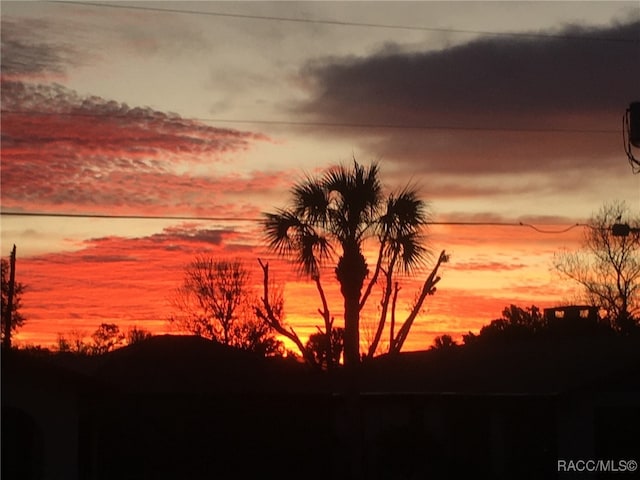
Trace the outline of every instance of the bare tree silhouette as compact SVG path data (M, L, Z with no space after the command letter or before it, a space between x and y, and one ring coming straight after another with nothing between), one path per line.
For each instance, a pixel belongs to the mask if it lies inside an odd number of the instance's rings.
M224 344L266 355L282 354L283 344L273 336L271 325L255 314L255 297L250 285L250 272L240 260L220 260L206 256L199 256L186 267L183 284L178 288L172 300L178 314L170 318L170 322L194 334L217 341Z
M588 304L600 307L606 311L612 326L621 331L627 331L637 325L640 308L640 217L631 217L629 209L623 202L613 202L602 206L599 212L592 217L585 232L582 249L578 251L563 251L556 254L553 261L555 269L565 277L579 284L582 288ZM631 226L625 234L618 235L613 226L619 224L626 218Z

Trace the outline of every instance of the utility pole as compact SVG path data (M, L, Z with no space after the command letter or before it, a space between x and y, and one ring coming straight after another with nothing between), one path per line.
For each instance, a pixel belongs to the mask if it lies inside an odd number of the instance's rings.
M10 258L10 274L8 288L8 292L6 309L4 313L4 318L5 334L3 340L3 348L7 349L7 350L11 348L11 338L12 318L13 302L15 286L16 247L14 243Z
M640 160L634 156L634 147L640 150L640 101L635 101L630 104L623 117L623 134L624 148L628 158L634 174L640 173Z

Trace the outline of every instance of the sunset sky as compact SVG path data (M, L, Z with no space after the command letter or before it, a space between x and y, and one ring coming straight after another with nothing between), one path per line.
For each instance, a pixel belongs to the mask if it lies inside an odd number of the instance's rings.
M429 246L436 256L442 248L451 254L435 296L429 297L406 345L407 350L427 348L436 334L449 333L456 337L492 321L507 304L551 306L575 300L576 290L552 271L553 253L579 246L583 223L606 202L622 200L636 213L640 210L640 175L633 175L622 146L622 116L631 101L640 100L640 3L632 2L175 2L1 2L2 157L1 198L3 212L95 215L87 217L1 215L2 256L7 258L14 243L18 253L17 280L28 286L22 301L27 322L17 337L18 342L53 346L58 334L74 330L90 333L103 321L168 333L169 299L180 283L184 266L200 253L246 260L257 288L261 281L257 258L271 261L274 279L284 284L287 320L305 339L321 322L313 283L295 276L295 268L266 252L258 220L262 213L285 205L292 182L339 163L379 161L384 184L391 190L413 183L431 206L434 222L429 231ZM405 310L424 279L424 273L404 280L398 307ZM330 269L323 276L337 323L342 309ZM179 216L184 220L98 218L94 216Z

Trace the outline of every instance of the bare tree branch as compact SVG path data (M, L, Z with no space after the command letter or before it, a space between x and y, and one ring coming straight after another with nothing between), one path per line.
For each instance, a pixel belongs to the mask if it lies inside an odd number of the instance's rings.
M436 288L436 284L440 281L440 277L436 276L439 268L442 263L445 263L450 259L443 249L436 264L432 271L425 281L420 294L414 305L412 310L398 332L398 334L390 348L390 353L395 354L399 353L407 337L411 327L420 310L427 295L434 295Z
M324 320L325 328L324 334L327 338L326 345L326 350L327 359L332 359L333 357L332 331L333 323L333 318L331 317L325 293L320 281L320 275L318 274L313 277L323 306L321 311L319 308L318 311ZM331 370L332 366L331 361L327 361L327 368Z
M394 290L392 302L391 316L390 327L390 336L389 349L393 345L395 336L394 337L395 331L395 327L396 319L395 315L396 309L397 299L400 288L397 280L394 285Z
M399 252L395 250L390 261L388 268L382 271L385 273L385 288L381 304L382 308L374 338L368 350L367 358L373 358L376 351L383 332L386 321L390 299L392 292L392 282L395 265Z
M296 332L291 328L287 329L283 324L281 318L281 313L276 313L271 303L269 289L269 264L264 262L260 258L258 260L263 272L263 295L260 299L261 305L255 307L255 312L258 317L269 325L273 330L289 339L296 345L306 362L311 366L318 367L313 355L309 352L301 341Z
M387 246L387 240L388 236L386 233L381 240L375 269L374 268L374 273L365 291L360 300L360 309L362 310L371 292L373 287L377 282L378 277L381 270L382 264L382 260L384 255L384 251Z
M632 326L640 313L640 229L640 218L629 219L631 226L629 234L625 236L614 235L612 226L621 222L623 217L629 215L629 210L622 201L603 205L598 213L591 218L589 227L585 232L584 240L582 249L576 252L563 251L555 255L553 263L556 270L565 277L575 282L582 287L585 299L592 305L597 306L605 310L612 325L622 331Z

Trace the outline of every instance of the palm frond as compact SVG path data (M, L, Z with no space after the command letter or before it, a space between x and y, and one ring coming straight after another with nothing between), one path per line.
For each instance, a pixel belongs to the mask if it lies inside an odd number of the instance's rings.
M296 240L297 232L304 228L304 226L298 217L292 212L288 210L278 210L277 213L264 213L263 228L268 248L283 256L289 256L296 250Z
M412 229L419 228L428 224L430 217L428 209L428 204L419 198L416 190L408 188L406 188L396 194L392 194L388 197L386 207L386 212L381 218L383 226L392 229Z
M404 273L409 273L424 265L425 263L432 255L431 251L425 246L425 240L423 235L419 232L413 232L402 235L391 242L391 248L399 252L400 268Z
M301 220L292 210L280 210L276 213L266 213L263 225L268 248L281 256L294 260L298 265L301 274L312 276L317 275L322 264L331 257L332 253L330 243L325 236L312 225Z
M324 225L327 220L327 210L329 206L329 198L327 192L319 182L310 178L295 185L292 190L293 198L293 210L299 218L306 219L307 223Z
M330 244L326 237L318 234L314 230L310 230L299 236L296 260L299 266L300 273L313 277L319 276L322 264L331 257L331 253Z
M367 235L377 233L382 244L381 251L390 259L392 255L398 258L398 269L411 270L421 265L430 253L424 245L424 230L430 219L427 204L418 197L417 189L409 186L383 200L378 164L374 163L366 167L354 160L352 166L338 165L327 170L318 178L309 177L295 185L292 190L292 201L289 208L265 215L264 230L269 248L283 256L288 257L297 263L301 273L312 276L318 274L323 263L332 256L334 247L360 245Z
M360 241L366 232L375 222L381 202L381 193L382 189L378 174L378 167L373 163L368 169L354 161L353 170L342 165L332 168L326 172L322 179L324 189L332 200L331 207L331 230L338 239L348 239Z
M407 273L423 265L425 260L429 258L432 253L424 246L426 240L424 234L430 218L427 204L419 198L415 188L406 187L399 192L388 196L384 213L379 217L378 232L380 242L387 242L384 251L386 256L390 257L395 254L400 258L399 267Z

